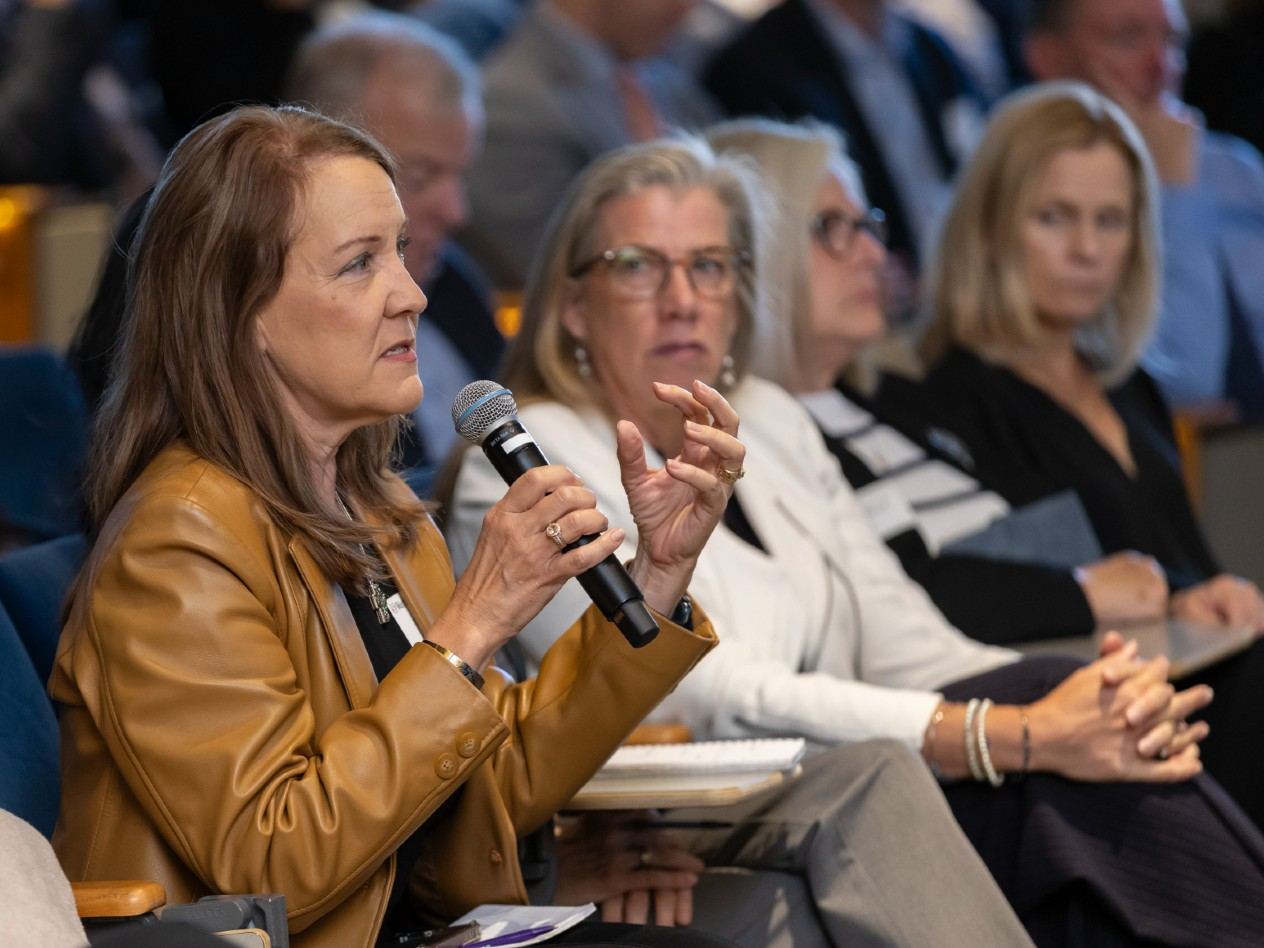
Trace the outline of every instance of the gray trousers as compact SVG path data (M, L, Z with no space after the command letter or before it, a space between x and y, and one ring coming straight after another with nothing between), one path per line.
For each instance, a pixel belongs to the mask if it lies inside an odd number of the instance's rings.
M1031 941L982 861L957 824L939 788L921 759L895 741L873 741L827 749L805 761L803 775L790 783L730 807L670 811L664 822L702 821L731 823L732 827L688 830L686 843L711 866L694 891L695 926L751 947L795 948L881 946L1031 946Z

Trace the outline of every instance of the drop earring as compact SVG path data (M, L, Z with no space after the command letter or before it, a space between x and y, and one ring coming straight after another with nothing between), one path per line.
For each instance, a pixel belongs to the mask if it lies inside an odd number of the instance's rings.
M582 343L577 343L574 350L574 356L578 373L580 377L586 380L592 377L592 369L588 352Z
M737 382L734 359L730 354L725 354L722 360L719 378L720 385L727 389L731 389Z

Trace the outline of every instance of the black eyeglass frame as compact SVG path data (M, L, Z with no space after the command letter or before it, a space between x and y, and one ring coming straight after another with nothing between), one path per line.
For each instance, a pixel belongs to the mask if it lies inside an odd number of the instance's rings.
M639 244L626 244L605 250L577 265L569 271L568 276L573 279L579 279L599 264L612 264L623 251L635 250L659 262L663 268L663 274L659 284L653 291L637 298L652 298L662 293L670 281L672 270L678 265L683 268L689 285L697 295L710 299L721 299L736 289L741 272L751 265L753 256L747 251L723 245L716 245L699 248L690 252L687 258L672 258L655 248ZM697 259L707 256L726 256L733 275L733 285L724 293L712 294L701 290L696 284L691 266Z
M862 232L867 233L879 243L886 247L889 233L888 221L884 212L878 208L870 208L863 216L856 216L837 209L828 210L816 215L811 222L810 229L812 235L826 252L836 259L843 259L849 255L854 248L857 235ZM829 231L835 221L847 224L846 237L841 246L837 242L830 239Z

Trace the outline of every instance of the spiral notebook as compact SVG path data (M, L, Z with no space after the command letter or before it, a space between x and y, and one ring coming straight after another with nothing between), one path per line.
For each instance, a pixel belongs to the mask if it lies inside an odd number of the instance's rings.
M805 751L805 741L801 738L758 739L626 746L620 748L569 804L570 809L666 808L684 806L722 805L732 803L784 781L796 774Z

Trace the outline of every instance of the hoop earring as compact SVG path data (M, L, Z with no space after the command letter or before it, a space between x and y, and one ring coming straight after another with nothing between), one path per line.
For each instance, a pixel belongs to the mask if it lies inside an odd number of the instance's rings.
M586 380L591 378L592 374L592 368L588 352L582 343L576 343L574 351L574 356L578 373L580 377Z
M725 354L722 360L719 378L720 385L727 389L731 389L737 381L734 358L729 354Z

